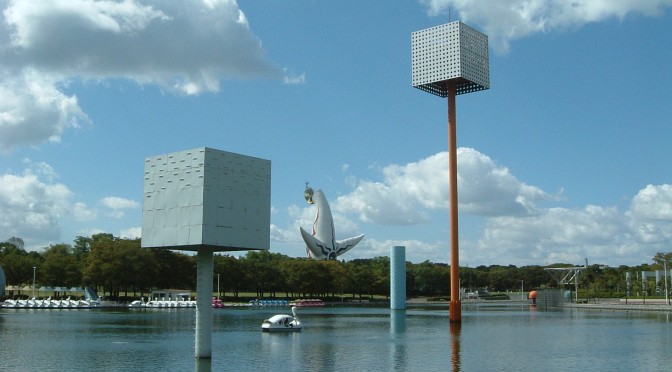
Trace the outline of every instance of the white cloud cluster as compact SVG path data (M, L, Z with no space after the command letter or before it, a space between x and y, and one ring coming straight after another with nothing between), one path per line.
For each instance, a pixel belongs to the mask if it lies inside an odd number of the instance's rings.
M447 152L441 152L422 160L404 165L389 165L382 170L383 182L361 182L351 194L339 197L333 209L342 213L356 212L362 221L377 224L410 224L425 223L430 220L426 210L448 208L449 173ZM471 148L459 148L457 153L458 161L458 197L460 210L465 213L483 216L510 215L528 215L537 213L537 203L557 198L536 187L527 185L516 179L507 169L496 164L487 156Z
M135 201L118 197L106 197L101 200L101 203L112 211L107 215L113 218L119 219L124 217L124 209L135 209L139 208L139 203Z
M462 264L542 265L556 263L582 264L587 257L591 262L613 265L634 265L649 262L656 252L670 251L669 244L672 240L672 185L648 185L633 196L629 209L624 212L613 206L589 205L577 208L548 207L543 204L547 201L563 202L561 196L549 194L534 186L526 185L510 173L508 169L496 164L487 156L469 148L458 148L458 172L460 213L464 216L483 217L483 226L468 234L461 229L461 260ZM446 224L448 204L448 170L447 153L442 152L418 161L403 165L389 165L381 170L382 181L360 180L351 193L330 200L338 236L343 237L365 232L367 238L348 254L349 259L387 255L391 246L398 245L407 246L407 259L418 263L428 259L435 262L449 262L449 237ZM392 240L385 237L390 228L385 225L407 225L409 229L421 224L427 224L426 240ZM292 206L289 213L297 226L309 227L314 217L315 209ZM286 231L275 226L273 242L300 242L296 225ZM359 227L349 216L354 216L366 225Z
M633 199L629 211L625 214L629 219L632 232L635 239L644 244L648 244L653 246L664 247L664 251L669 251L672 241L672 185L665 184L657 186L652 185L648 185L643 189L639 191Z
M156 84L164 90L187 95L218 91L223 78L270 78L295 83L303 82L303 77L289 78L265 56L260 41L250 30L247 19L234 0L195 0L173 1L138 0L113 1L107 0L47 0L36 2L13 0L0 0L2 12L0 32L0 106L0 152L8 152L18 145L36 145L47 140L58 141L64 130L89 121L75 97L64 94L61 86L74 79L99 81L110 78L128 79L141 84Z
M550 208L535 216L518 217L508 216L489 218L481 238L477 243L469 245L468 256L475 261L503 264L508 264L507 259L530 264L540 264L565 263L580 264L586 257L604 263L622 262L638 256L638 252L627 250L617 253L618 249L631 240L627 221L623 214L613 207L604 207L589 205L582 209ZM638 264L647 262L650 257L646 257L640 262L634 262Z
M47 164L37 164L35 168L27 168L22 175L5 174L0 176L0 229L6 236L0 238L4 240L14 236L23 238L29 246L32 236L39 236L45 240L53 240L60 237L60 218L67 213L70 206L70 200L72 193L66 185L43 180L45 178L50 179L53 174ZM50 171L46 174L41 172L42 168Z
M80 201L72 201L76 197L67 185L57 182L58 175L46 162L35 163L28 160L24 160L26 167L22 174L0 174L0 231L4 236L0 236L0 240L5 240L13 236L20 237L26 242L26 249L30 250L39 249L55 242L63 242L62 231L65 220L90 223L96 223L101 215L116 219L124 218L124 211L128 209L137 209L141 205L136 201L114 196L105 197L98 202L103 208L93 209ZM121 231L120 237L136 238L140 236L140 227L133 227ZM101 232L109 232L95 228L88 228L82 235L86 236Z
M141 227L132 227L132 228L121 230L119 234L116 235L119 237L125 239L137 239L141 237Z
M428 7L430 14L435 15L445 13L449 10L458 12L462 22L478 24L489 37L491 45L497 50L502 51L508 50L510 41L528 36L536 33L580 27L588 23L602 21L612 18L622 19L631 13L653 16L661 14L664 8L672 5L672 0L648 0L644 1L634 0L576 0L572 1L560 0L518 0L496 1L448 0L419 0Z
M80 123L89 123L88 118L78 105L77 98L73 96L68 96L59 91L54 80L45 75L41 75L30 67L15 73L2 69L4 65L0 64L0 118L0 153L8 153L14 146L25 145L38 145L46 140L54 142L58 142L62 133L68 128L79 127ZM0 59L4 56L0 45Z

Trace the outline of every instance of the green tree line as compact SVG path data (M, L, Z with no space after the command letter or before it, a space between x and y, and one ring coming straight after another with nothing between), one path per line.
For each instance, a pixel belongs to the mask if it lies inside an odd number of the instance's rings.
M73 244L55 244L44 248L42 252L26 251L20 238L12 238L0 244L0 265L3 269L9 286L31 286L35 275L36 287L79 287L88 286L108 295L113 299L121 299L148 293L153 289L196 289L196 257L166 249L148 249L140 247L140 240L117 238L110 234L96 234L89 237L77 237ZM389 256L345 261L330 260L320 261L304 258L295 258L267 251L249 251L238 258L224 254L215 254L213 285L223 295L238 298L244 293L253 293L257 298L268 297L290 298L313 297L332 299L347 297L361 299L389 295ZM543 266L490 266L460 267L460 286L470 291L485 289L492 292L503 292L557 287L557 283ZM580 288L592 297L624 297L626 289L625 272L633 273L656 270L671 266L672 253L657 253L652 263L633 267L621 266L614 268L597 265L588 266L582 273L579 280ZM450 265L425 261L417 264L406 262L407 296L412 297L422 296L435 297L447 296L450 292ZM639 281L633 279L631 291L655 296L655 284L642 286ZM556 264L551 267L574 266L565 264Z

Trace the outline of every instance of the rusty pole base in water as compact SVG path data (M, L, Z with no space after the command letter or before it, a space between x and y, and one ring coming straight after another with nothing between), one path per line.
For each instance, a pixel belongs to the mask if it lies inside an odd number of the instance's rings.
M451 323L457 323L461 322L461 302L460 300L452 301L451 299L449 306L449 318Z

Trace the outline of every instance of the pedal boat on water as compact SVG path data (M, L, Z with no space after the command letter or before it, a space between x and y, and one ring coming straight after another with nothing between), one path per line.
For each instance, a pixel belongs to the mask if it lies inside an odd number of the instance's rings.
M302 329L302 325L296 313L296 307L292 307L292 316L284 314L275 315L269 318L264 320L261 327L263 332L300 332Z

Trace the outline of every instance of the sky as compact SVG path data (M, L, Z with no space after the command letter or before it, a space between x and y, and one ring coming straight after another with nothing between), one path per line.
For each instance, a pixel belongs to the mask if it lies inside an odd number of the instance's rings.
M650 263L657 252L672 252L672 93L672 0L620 1L509 0L505 1L434 0L384 1L249 0L117 1L70 0L0 1L0 240L22 237L26 249L40 251L52 244L72 244L75 238L103 232L126 238L141 237L144 158L204 146L272 161L270 252L305 258L299 227L310 228L316 212L303 198L305 183L324 192L331 206L338 240L365 233L363 242L339 258L347 260L387 256L392 246L405 246L408 262L449 262L447 101L414 88L411 83L411 32L459 20L489 35L490 90L457 96L457 137L460 265L548 265L553 263L623 265Z

